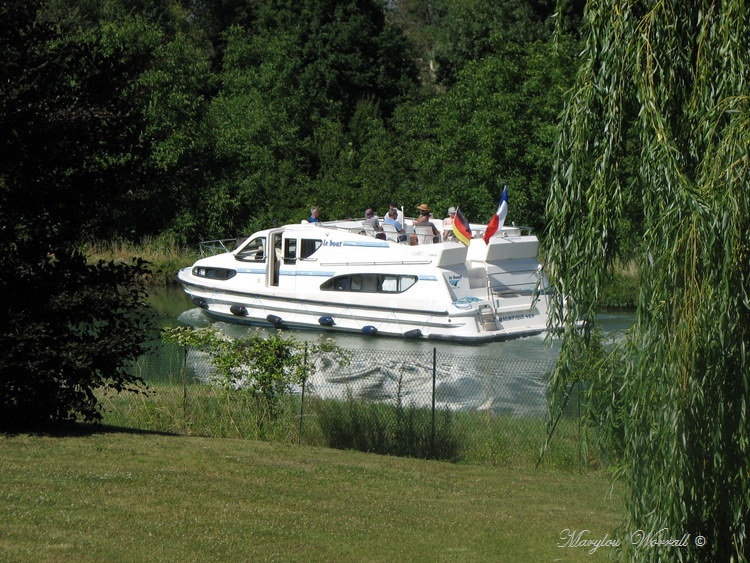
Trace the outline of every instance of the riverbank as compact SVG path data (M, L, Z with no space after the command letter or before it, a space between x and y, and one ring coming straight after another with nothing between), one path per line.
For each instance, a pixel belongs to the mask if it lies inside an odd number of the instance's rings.
M201 255L196 247L187 247L178 243L174 238L166 236L144 239L138 243L120 240L108 241L95 241L84 244L83 251L91 262L95 262L99 260L122 262L130 262L136 258L141 258L149 262L151 274L145 281L148 286L155 287L177 285L176 274L182 268L192 265Z

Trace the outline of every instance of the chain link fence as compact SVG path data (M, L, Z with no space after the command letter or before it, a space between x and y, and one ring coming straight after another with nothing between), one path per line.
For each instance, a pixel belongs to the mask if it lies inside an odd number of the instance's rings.
M207 357L193 350L166 344L139 360L135 368L150 388L145 394L103 394L104 424L182 434L272 440L366 451L375 453L507 465L539 463L541 449L551 445L544 455L558 465L581 464L579 419L575 416L576 398L568 402L570 413L549 413L547 405L548 382L556 358L484 356L475 354L441 353L438 347L428 351L383 351L347 348L348 364L337 363L325 357L315 359L313 374L302 384L293 387L278 411L270 414L259 399L239 390L228 390L211 383L213 369Z

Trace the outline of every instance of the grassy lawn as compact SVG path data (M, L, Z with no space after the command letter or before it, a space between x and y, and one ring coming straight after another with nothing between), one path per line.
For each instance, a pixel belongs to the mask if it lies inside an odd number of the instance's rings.
M593 561L606 559L609 549L603 547L590 556L587 548L559 548L561 530L591 530L590 538L602 538L616 528L623 510L620 492L610 493L610 479L604 472L586 475L543 468L502 468L410 459L287 444L132 432L103 427L94 432L83 426L78 434L0 436L0 561L396 561Z

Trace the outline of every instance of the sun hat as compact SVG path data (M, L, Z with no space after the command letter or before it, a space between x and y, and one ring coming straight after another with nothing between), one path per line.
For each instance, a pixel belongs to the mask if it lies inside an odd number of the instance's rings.
M455 207L452 206L448 208L448 214L455 214L456 212L456 211Z
M429 212L430 210L429 206L426 204L422 203L416 208L419 210L425 212Z

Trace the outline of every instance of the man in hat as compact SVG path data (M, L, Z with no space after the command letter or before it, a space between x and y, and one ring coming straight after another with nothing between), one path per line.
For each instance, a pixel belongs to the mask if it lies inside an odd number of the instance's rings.
M420 215L414 220L414 227L421 226L431 226L433 233L433 242L440 242L440 233L431 220L431 215L429 206L423 203L416 207ZM416 237L414 237L412 243L412 244L416 244Z

